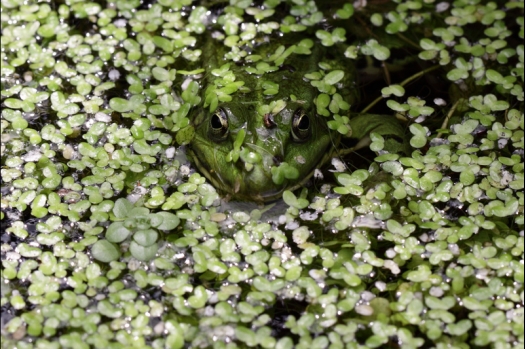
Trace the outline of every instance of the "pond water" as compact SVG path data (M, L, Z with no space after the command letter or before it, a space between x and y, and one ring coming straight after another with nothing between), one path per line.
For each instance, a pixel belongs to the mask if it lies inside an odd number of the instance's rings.
M523 2L435 1L255 1L74 1L28 2L2 1L1 100L1 328L2 348L245 348L518 348L524 345L523 185L524 129L523 104Z

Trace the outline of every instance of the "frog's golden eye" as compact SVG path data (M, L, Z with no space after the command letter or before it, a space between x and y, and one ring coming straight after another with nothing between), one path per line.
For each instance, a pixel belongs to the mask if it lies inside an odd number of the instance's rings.
M226 112L222 108L218 108L215 112L210 119L210 126L209 131L210 137L217 141L220 141L225 139L228 133L228 121Z
M292 131L291 131L294 141L299 142L303 142L309 139L311 135L311 125L310 118L302 108L300 108L295 111L292 122Z

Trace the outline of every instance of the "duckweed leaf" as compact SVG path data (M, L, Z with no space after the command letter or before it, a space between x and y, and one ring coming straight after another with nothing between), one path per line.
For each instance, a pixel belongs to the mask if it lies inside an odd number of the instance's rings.
M143 261L148 261L154 258L156 254L158 249L158 244L156 243L151 244L153 245L145 246L147 247L141 245L134 241L131 241L130 246L129 244L129 249L132 255L137 259Z
M324 77L323 79L326 83L331 85L335 84L341 80L344 76L344 71L340 70L333 70Z
M106 239L110 242L117 243L119 243L127 239L128 237L131 233L131 231L124 226L122 222L113 222L108 228L105 235Z
M153 244L157 241L158 235L157 231L153 229L146 229L144 230L140 230L136 231L133 235L133 240L143 247L147 247L152 245Z
M131 210L132 210L133 206L127 199L121 198L115 202L115 204L113 208L113 212L118 219L123 219L127 217Z
M92 245L91 251L94 258L102 262L107 263L117 260L120 256L120 252L117 246L106 240L99 240Z
M283 200L290 206L295 207L299 209L305 208L309 204L308 200L301 198L297 198L292 192L287 190L283 192Z
M409 128L411 133L414 135L410 140L410 144L415 148L421 148L426 145L427 141L426 136L427 130L422 126L418 124L411 124Z

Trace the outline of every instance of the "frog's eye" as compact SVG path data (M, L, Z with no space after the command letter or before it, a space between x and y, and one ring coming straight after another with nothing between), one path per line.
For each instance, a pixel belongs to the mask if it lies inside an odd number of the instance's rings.
M307 140L311 135L311 125L309 117L303 109L301 107L295 111L293 118L292 125L292 136L295 142L303 142Z
M210 127L209 129L210 137L215 140L220 141L225 139L228 133L228 121L226 113L222 108L218 108L215 112L210 119Z

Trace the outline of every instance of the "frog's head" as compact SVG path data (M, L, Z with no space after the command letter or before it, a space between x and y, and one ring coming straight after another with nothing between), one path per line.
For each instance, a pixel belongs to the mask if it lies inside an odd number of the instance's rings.
M201 110L194 120L196 134L191 146L196 165L216 187L237 199L261 202L273 200L279 197L284 190L299 186L307 180L329 151L332 141L324 116L317 115L314 102L315 90L307 81L299 80L279 79L280 93L272 98L268 98L254 89L252 93L237 94L233 102L220 104L215 111ZM279 101L280 107L274 108L271 113L260 114L260 105L270 105L272 101ZM293 100L288 96L292 94L297 97Z

